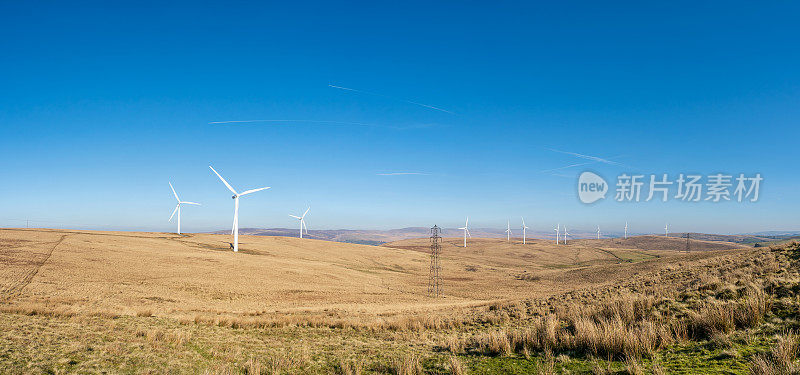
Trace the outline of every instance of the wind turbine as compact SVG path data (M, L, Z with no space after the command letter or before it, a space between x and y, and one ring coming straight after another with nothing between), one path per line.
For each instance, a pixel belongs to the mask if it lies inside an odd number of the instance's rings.
M174 188L171 184L171 182L168 182L171 189L177 201L177 204L173 212L168 221L171 222L177 211L177 234L181 234L181 205L184 204L197 205L201 205L198 203L181 201Z
M526 244L526 229L528 229L529 228L525 225L524 218L520 217L522 218L522 222L523 238L523 244Z
M624 231L624 238L627 239L628 226L628 222L626 220Z
M307 227L305 223L304 218L310 209L310 207L309 206L305 212L304 212L302 216L289 215L289 216L299 220L300 222L300 237L302 240L303 236L303 231L305 227L306 235L308 232Z
M560 225L559 223L557 226L558 227L554 229L556 232L556 244L559 244Z
M507 237L507 241L510 241L510 236L512 233L510 229L510 220L508 220L507 223L507 231L506 229Z
M239 227L238 222L239 198L242 196L259 191L268 189L271 187L265 187L248 190L241 193L237 193L225 179L211 166L209 166L211 169L219 178L230 191L234 194L232 198L234 201L234 214L232 230L232 234L234 238L233 248L234 252L238 252L238 231Z
M665 237L668 237L668 222L665 226Z
M569 234L567 230L566 224L564 227L564 235L563 233L564 242L565 246L567 243L567 237Z
M467 237L468 235L470 239L471 238L471 234L469 233L468 226L468 216L466 219L465 226L457 229L460 229L464 231L464 246L466 249L467 245Z
M600 237L600 228L598 224L597 229L597 238L599 241Z

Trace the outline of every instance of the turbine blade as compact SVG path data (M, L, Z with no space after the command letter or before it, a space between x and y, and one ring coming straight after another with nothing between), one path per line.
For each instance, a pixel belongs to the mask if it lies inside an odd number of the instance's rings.
M188 202L180 202L180 204L184 204L197 205L201 205L200 203L190 202L186 201Z
M290 217L300 220L302 219L301 217L289 214Z
M302 216L303 217L305 217L308 212L309 212L310 208L309 206Z
M171 189L177 201L180 202L180 200L174 188L171 184L171 182L168 182Z
M308 229L306 224L302 219L301 222L302 225L305 229L305 233L308 234Z
M178 204L173 211L171 216L170 217L168 221L171 222L171 221L175 214L177 212L180 205L181 204Z
M251 193L263 190L270 189L270 187L265 187L261 188L253 189L245 191L238 195L241 196L246 195Z
M466 229L466 232L469 238L471 238L471 235L468 229Z
M238 194L224 178L211 166L209 166L211 169L225 185L229 190L235 194Z

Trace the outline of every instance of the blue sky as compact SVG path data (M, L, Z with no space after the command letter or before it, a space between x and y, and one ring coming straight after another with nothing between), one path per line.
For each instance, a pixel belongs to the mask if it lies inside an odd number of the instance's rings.
M233 206L229 193L207 167L210 163L239 190L270 185L272 189L242 198L240 227L295 227L288 213L300 213L310 204L309 229L459 225L468 214L474 227L500 227L524 214L532 230L550 230L558 222L580 229L621 227L627 219L635 232L660 232L667 221L673 230L729 233L768 230L797 230L798 141L800 113L800 29L796 21L800 4L729 2L610 3L568 2L558 4L453 2L351 3L179 3L3 2L0 6L0 88L0 153L5 176L0 187L0 226L23 226L19 219L39 220L38 226L134 230L173 230L167 220L174 204L167 182L171 181L183 198L204 204L183 210L184 231L203 231L230 228ZM756 203L616 202L610 199L586 206L576 199L576 176L587 168L613 182L618 173L762 174L761 199ZM587 161L552 149L612 159L622 165L601 163L542 172ZM232 120L312 120L316 122L212 124ZM378 175L398 172L423 173L407 175Z

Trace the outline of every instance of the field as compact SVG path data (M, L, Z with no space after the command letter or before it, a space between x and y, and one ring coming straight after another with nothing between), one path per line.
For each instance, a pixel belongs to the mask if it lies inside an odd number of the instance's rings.
M793 338L788 332L795 324L798 288L794 244L772 250L729 243L692 240L687 254L685 239L643 236L626 239L571 240L567 246L548 240L471 239L466 249L459 238L444 238L442 250L443 298L427 297L429 239L413 239L372 246L285 237L242 236L238 255L229 250L226 235L0 229L0 368L6 373L332 373L453 373L580 372L696 371L745 373L762 361L768 366L777 363L770 347Z

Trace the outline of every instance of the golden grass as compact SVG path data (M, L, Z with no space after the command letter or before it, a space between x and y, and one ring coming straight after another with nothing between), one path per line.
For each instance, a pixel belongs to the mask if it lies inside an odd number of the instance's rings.
M385 248L280 238L244 238L243 252L237 255L215 246L222 236L42 231L0 231L0 239L33 234L34 238L23 246L40 246L43 251L58 241L48 260L42 264L18 262L16 248L0 248L0 259L10 262L0 273L3 290L15 289L0 306L0 326L8 329L0 341L17 348L14 358L0 359L0 365L41 364L46 372L70 367L35 354L39 348L50 348L61 362L79 354L124 372L139 372L136 364L159 362L162 369L186 368L184 373L230 373L263 374L308 372L354 374L377 372L423 374L422 361L438 355L436 372L466 373L471 362L461 359L495 355L502 360L520 356L535 358L540 373L556 373L556 368L579 358L599 357L623 361L627 372L660 371L651 361L662 348L692 340L709 340L715 347L726 348L732 332L762 326L777 298L794 298L799 279L784 256L763 248L686 253L657 250L661 258L620 265L602 250L583 254L592 244L591 240L560 248L534 240L528 247L499 246L494 240L476 240L470 255L454 247L445 258L453 268L445 275L446 297L434 300L425 296L427 255L411 248ZM785 342L768 354L753 357L753 371L787 363L792 368L797 349ZM22 288L13 280L33 265L39 270ZM611 367L597 363L592 372L609 373ZM84 274L73 271L82 264L88 264ZM91 367L75 367L76 372L91 372ZM91 333L75 327L94 327ZM28 347L32 336L37 350ZM476 265L473 271L463 270L468 265Z
M755 272L740 272L726 273L727 269L720 269L712 274L705 273L705 266L696 271L700 277L684 279L688 288L679 292L668 285L647 281L652 286L645 295L624 291L614 292L599 300L574 299L549 307L549 311L528 311L537 317L530 319L523 327L489 330L459 339L451 335L443 346L453 353L470 352L495 356L506 356L516 353L526 355L531 352L576 351L590 355L609 356L627 360L629 371L639 371L638 358L649 357L662 348L691 339L697 340L710 339L716 345L725 347L729 332L757 327L771 310L772 298L765 290L775 285L767 279L759 279L761 274L783 271L773 254L762 252L755 258L737 258L738 264L728 264L725 268L755 269ZM704 295L712 297L678 303L678 299ZM719 295L718 290L734 289L735 296ZM734 288L728 283L735 279L739 288ZM489 310L497 310L501 307L489 306ZM683 277L691 275L682 270ZM765 281L760 287L756 284L760 281Z
M419 356L414 354L408 354L401 357L393 359L392 364L390 370L392 374L399 375L420 375L424 374L424 372L420 360Z
M671 256L692 262L719 255L711 252L688 255L673 251L660 260L622 265L605 251L583 245L557 246L548 241L533 240L525 245L490 239L474 239L469 250L452 246L443 254L445 298L433 300L426 295L427 255L414 247L416 239L379 247L280 237L242 236L242 251L235 255L224 246L227 236L202 234L180 236L164 233L142 233L41 230L0 230L0 261L7 265L0 273L1 290L9 290L8 299L0 307L2 311L59 316L96 314L170 317L185 323L206 324L234 328L301 327L391 331L451 330L478 323L496 325L527 318L530 308L513 301L504 302L508 296L531 299L606 283L612 278L622 279L632 272L664 268ZM472 313L476 307L488 305L491 312ZM480 264L475 272L463 271L468 264ZM46 258L25 258L27 254L51 254ZM654 246L664 246L656 237ZM26 278L35 269L35 277Z
M463 375L465 374L465 370L463 365L461 361L458 357L452 355L448 357L449 368L450 372L451 375Z
M781 375L790 374L788 375L800 374L800 364L797 363L797 358L800 351L800 338L795 334L790 332L779 336L776 344L769 353L755 355L751 361L750 373L754 375Z
M361 375L363 372L363 366L362 362L358 359L340 358L339 367L339 373L343 375Z

